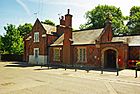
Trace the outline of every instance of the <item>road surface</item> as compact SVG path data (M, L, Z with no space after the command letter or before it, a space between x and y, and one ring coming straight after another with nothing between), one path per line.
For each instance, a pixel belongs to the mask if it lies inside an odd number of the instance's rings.
M122 71L122 74L125 74L125 75L116 76L116 72L105 72L104 74L100 74L100 71L90 71L88 74L87 72L83 70L78 70L76 73L73 69L69 69L65 70L60 68L58 69L49 69L49 70L45 67L41 68L40 66L29 66L31 67L26 66L22 66L20 65L16 62L0 62L0 94L140 94L140 77L136 78L135 78L131 75L126 75L126 72L128 74L134 74L131 72L132 73Z

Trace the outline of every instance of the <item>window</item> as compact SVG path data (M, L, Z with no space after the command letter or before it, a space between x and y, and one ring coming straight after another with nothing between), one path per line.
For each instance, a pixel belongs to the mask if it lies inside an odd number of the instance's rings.
M81 62L86 62L86 48L78 48L78 61Z
M39 42L39 32L35 32L34 35L34 42Z
M56 61L60 61L60 48L54 48L54 53L53 57L54 55L53 60Z

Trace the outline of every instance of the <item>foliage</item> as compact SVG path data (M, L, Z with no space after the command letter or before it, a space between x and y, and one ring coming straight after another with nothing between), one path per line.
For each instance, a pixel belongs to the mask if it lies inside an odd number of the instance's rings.
M2 36L0 34L0 52L2 49Z
M40 22L46 24L50 25L55 26L55 23L49 20L45 20L45 21Z
M3 49L5 53L12 54L21 54L23 51L23 39L20 35L20 31L15 27L17 26L10 24L6 24L8 25L3 28L6 30L6 34L2 37Z
M140 62L138 62L137 61L136 66L140 67Z
M30 32L31 32L32 28L32 25L28 23L23 24L25 25L19 25L16 29L16 26L12 24L6 24L8 25L3 28L6 30L6 34L3 36L1 36L0 45L2 51L4 51L4 54L17 54L19 55L23 53L23 47L24 49L23 42L23 37Z
M140 6L133 6L130 10L130 16L132 16L139 12L140 12Z
M116 33L120 33L124 32L127 28L125 26L123 22L124 18L120 9L121 8L117 8L114 6L102 5L98 5L98 6L91 10L92 11L87 11L85 15L85 16L87 20L87 22L85 24L81 25L80 24L80 29L89 29L93 28L94 29L99 28L103 28L105 26L105 22L107 17L107 13L110 13L112 15L111 20L112 18L112 22L113 32Z
M130 15L129 20L127 24L129 31L128 33L133 34L140 34L140 7L138 6L133 6L130 10Z
M19 25L18 28L19 32L20 30L20 35L23 37L29 33L30 31L31 33L32 28L32 24L28 23L23 24L25 25Z

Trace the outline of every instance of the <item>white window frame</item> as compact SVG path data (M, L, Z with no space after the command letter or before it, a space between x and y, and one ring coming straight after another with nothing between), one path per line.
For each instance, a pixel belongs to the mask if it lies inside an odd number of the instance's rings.
M87 56L86 47L80 47L76 48L78 49L78 62L87 62Z
M60 52L61 48L53 48L53 61L60 61ZM57 52L58 50L58 54Z
M39 42L39 32L34 32L34 42Z

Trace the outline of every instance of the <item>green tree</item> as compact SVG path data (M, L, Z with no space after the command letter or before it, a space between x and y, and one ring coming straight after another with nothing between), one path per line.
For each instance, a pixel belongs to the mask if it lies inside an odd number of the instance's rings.
M0 52L2 49L2 36L0 34Z
M31 33L32 28L32 24L28 23L23 24L25 25L20 25L19 24L18 29L20 32L21 37L23 37L29 33L30 31Z
M80 29L89 29L94 28L92 29L103 28L105 26L105 22L107 17L107 14L110 13L112 15L111 20L112 18L112 23L113 31L115 34L119 33L123 33L125 29L127 29L124 25L123 21L124 19L124 18L120 9L121 8L117 8L114 6L102 5L98 5L98 6L91 10L86 12L85 15L86 20L87 18L87 22L85 24L81 25L80 24Z
M6 35L5 33L4 37L2 37L3 48L5 53L14 54L22 54L23 50L23 39L20 35L20 31L15 27L17 26L10 24L6 24L8 25L3 28L6 30Z
M55 26L55 23L49 20L45 20L45 21L40 22L46 24L50 25Z
M140 6L133 6L130 10L130 14L128 24L127 22L128 29L130 34L140 34Z

